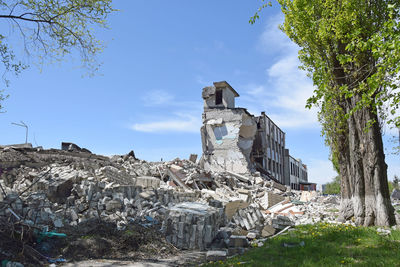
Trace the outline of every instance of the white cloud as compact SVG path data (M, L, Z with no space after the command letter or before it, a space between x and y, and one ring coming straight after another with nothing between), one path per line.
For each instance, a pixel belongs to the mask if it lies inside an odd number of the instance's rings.
M286 128L303 128L318 127L317 111L314 107L310 110L305 108L307 99L312 96L314 88L312 82L306 75L306 73L298 68L300 64L298 57L298 47L286 37L284 33L279 30L278 26L284 18L278 15L270 20L260 38L259 45L265 52L275 52L277 61L266 70L266 80L265 84L249 84L246 88L245 92L239 102L244 102L244 106L249 107L249 111L255 114L264 111L280 126Z
M204 79L203 76L199 75L197 75L196 78L196 82L201 85L204 86L208 86L212 85L212 82Z
M177 97L164 90L153 90L143 95L142 98L144 106L153 107L157 107L157 109L153 108L151 112L142 115L142 116L136 119L141 122L127 124L129 129L140 132L153 133L183 132L190 133L199 133L201 124L202 103L200 99L193 101L182 101ZM169 116L164 114L171 114Z
M215 40L214 43L214 48L217 50L226 50L226 47L224 42L219 40Z
M162 90L154 90L147 93L142 97L143 103L146 106L152 106L165 104L173 102L174 98L174 96L167 92Z
M200 115L192 115L177 113L174 118L168 118L163 120L141 123L136 123L131 126L131 129L135 131L153 133L178 132L199 133L201 125Z
M319 185L327 183L332 181L335 176L336 178L337 174L333 169L333 168L332 164L330 160L312 159L308 159L307 163L308 173L308 180L311 182L317 183Z
M268 20L265 27L264 31L261 35L259 39L258 48L262 51L267 54L274 54L283 52L288 51L292 51L297 49L297 47L294 43L290 41L286 35L279 29L279 25L283 22L284 18L283 14L279 13Z

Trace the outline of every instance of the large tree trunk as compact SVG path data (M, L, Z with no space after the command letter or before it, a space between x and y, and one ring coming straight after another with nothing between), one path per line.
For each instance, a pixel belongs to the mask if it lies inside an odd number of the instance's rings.
M341 179L341 193L340 212L338 220L343 222L349 219L354 216L354 210L352 201L352 197L353 193L351 185L352 184L349 161L350 161L349 146L348 137L347 132L344 131L337 135L338 153L337 157L339 165L339 171Z
M342 201L342 211L343 217L347 217L350 213L343 210L347 201L350 187L351 197L354 214L355 224L367 226L374 225L387 226L395 224L394 210L391 204L388 187L387 176L387 167L385 160L380 126L377 121L377 116L369 107L364 107L353 113L348 120L348 152L349 158L347 166L342 162L341 169L347 176L342 176L342 197L345 197ZM352 108L359 99L356 95L348 100L348 111ZM367 122L375 119L375 123L366 131Z
M364 172L365 186L365 213L364 226L377 225L394 225L395 221L394 210L391 204L389 193L387 175L387 166L385 162L385 158L383 145L381 131L377 116L369 109L364 109L362 111L364 119L360 121L364 123L359 126L359 131L363 133L363 138L362 147ZM374 120L375 122L367 132L363 130L368 120Z
M349 153L350 157L349 160L350 176L353 180L349 182L352 188L352 201L354 213L355 221L356 224L359 225L363 224L365 215L365 192L364 183L365 185L363 170L363 166L362 162L363 160L360 147L361 146L359 133L357 129L355 115L352 115L348 120L349 149Z

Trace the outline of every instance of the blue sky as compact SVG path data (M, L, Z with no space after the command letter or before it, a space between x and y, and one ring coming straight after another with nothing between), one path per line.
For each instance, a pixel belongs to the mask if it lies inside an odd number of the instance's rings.
M259 21L253 26L247 22L261 4L260 0L234 1L221 0L217 1L123 1L114 1L114 7L121 10L109 18L110 30L98 30L98 37L108 45L99 58L103 64L95 77L87 77L86 70L79 68L79 59L69 58L62 62L35 67L33 58L23 57L32 66L19 76L11 78L11 86L6 90L10 97L4 103L6 113L0 115L0 144L22 143L25 139L24 129L10 124L21 120L29 125L29 142L48 148L59 148L62 141L71 141L96 153L109 155L126 153L133 149L139 158L149 160L172 159L176 157L187 158L191 152L201 155L200 133L202 106L201 89L215 81L227 80L238 93L237 106L248 108L255 116L264 110L286 133L286 144L293 156L302 159L309 169L309 180L319 183L330 181L335 175L328 157L329 153L321 136L315 110L306 110L303 105L313 89L311 81L298 69L297 48L276 28L283 18L276 5L263 12ZM400 172L397 156L388 155L389 179ZM16 44L16 51L23 49Z

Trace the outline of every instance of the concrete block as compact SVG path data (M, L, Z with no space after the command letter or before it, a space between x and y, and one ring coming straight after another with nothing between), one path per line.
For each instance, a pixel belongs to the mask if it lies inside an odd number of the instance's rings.
M276 231L275 228L270 225L265 225L262 230L261 232L261 236L264 237L268 237L274 235Z
M151 197L152 197L156 194L152 191L143 191L145 192L141 192L139 195L139 197L140 197L147 200L151 199Z
M152 188L156 189L160 187L160 179L159 179L155 177L147 176L141 176L136 178L136 186L140 186L144 188Z
M211 251L207 251L206 258L207 261L224 261L226 259L227 255L227 251L225 250L209 250Z
M287 188L286 187L286 186L276 182L273 182L273 187L282 191L285 192Z
M106 210L109 211L116 210L120 210L122 206L122 205L121 201L117 200L110 200L110 201L106 203Z
M206 225L205 227L205 231L204 242L206 245L206 246L210 244L211 244L213 236L212 237L213 233L213 227L210 225Z
M248 207L249 203L246 202L241 200L235 200L237 201L232 201L226 204L225 207L225 213L227 217L228 220L231 220L233 216L237 211L238 209L242 209Z

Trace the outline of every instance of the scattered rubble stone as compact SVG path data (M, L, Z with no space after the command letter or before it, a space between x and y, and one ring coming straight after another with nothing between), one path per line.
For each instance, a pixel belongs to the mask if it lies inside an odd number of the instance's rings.
M154 228L171 244L180 249L215 249L208 253L207 259L215 259L242 253L249 244L249 240L270 237L286 227L302 224L315 223L320 221L333 222L339 203L337 196L323 196L316 192L287 191L285 187L257 173L251 174L240 174L224 171L204 170L191 156L191 160L175 159L169 162L147 162L136 158L133 152L126 155L106 157L75 149L59 150L53 149L47 150L28 147L0 147L0 226L17 223L25 229L48 229L45 231L59 231L68 228L70 232L79 230L80 225L90 222L97 226L101 223L110 223L115 226L116 231L123 231L134 225L140 225L143 229ZM92 241L74 239L75 245L66 256L77 252L79 247L86 246ZM0 227L0 247L7 247L5 241L1 239L7 227ZM6 250L0 250L0 259L12 260ZM101 241L105 247L98 249L107 249L106 242ZM38 258L39 263L47 260L44 258ZM34 263L39 264L31 257Z
M211 251L207 251L206 258L207 261L222 261L226 259L227 255L227 251L225 250L209 250Z

